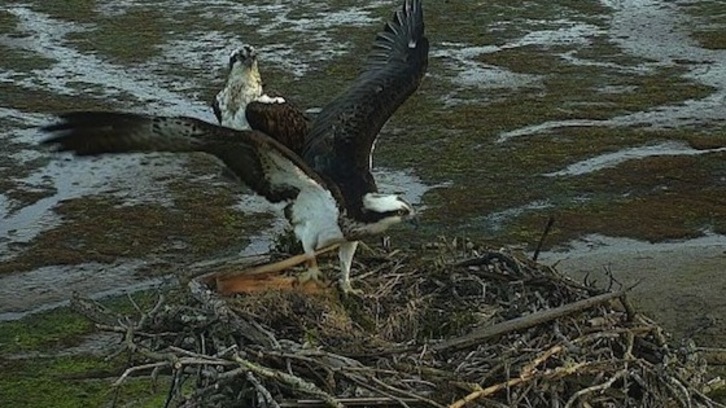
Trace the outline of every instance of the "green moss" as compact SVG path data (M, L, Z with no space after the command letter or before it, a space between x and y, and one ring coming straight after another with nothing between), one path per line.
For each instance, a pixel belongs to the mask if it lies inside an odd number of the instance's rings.
M160 388L154 391L149 389L149 379L131 379L118 389L111 388L111 384L123 370L123 366L117 361L107 362L102 358L78 356L61 357L29 360L0 360L0 400L4 405L16 407L63 407L103 406L115 400L119 403L127 403L133 406L161 406L165 398L164 379Z
M176 208L171 209L159 204L122 205L123 199L111 197L91 196L63 201L55 210L66 222L39 236L29 243L23 252L12 260L0 266L0 273L15 272L50 265L70 265L91 262L109 263L121 258L141 258L154 253L167 256L175 254L196 257L242 247L246 241L245 231L258 228L260 223L265 221L265 216L250 219L232 207L235 202L235 194L231 190L224 193L214 188L198 185L194 188L182 182L172 183L171 190L175 197Z
M92 110L111 109L113 104L107 100L103 100L90 95L76 96L60 95L46 91L42 91L20 87L10 83L0 83L0 105L7 106L12 106L14 109L36 113L55 113L74 110Z
M151 388L148 378L129 379L119 389L114 389L111 385L127 367L128 361L124 354L110 361L103 356L87 355L80 349L72 354L65 354L63 350L79 345L96 331L89 321L66 308L60 308L51 311L34 314L17 321L0 322L0 400L4 406L23 407L60 407L103 406L115 400L119 403L129 403L133 406L152 407L160 406L165 401L167 381L162 377L155 388ZM118 313L133 317L137 314L135 307L125 295L101 302L107 307ZM134 301L144 310L149 310L158 298L154 290L133 295ZM110 346L108 354L115 350Z
M54 61L52 59L46 58L36 53L34 53L9 47L6 45L0 45L0 67L6 70L11 70L17 72L28 72L37 69L46 69L50 67ZM0 26L2 26L2 19L0 19Z
M22 320L0 323L0 354L7 354L34 350L49 349L71 345L77 341L78 336L92 332L92 325L85 319L65 309L58 309L44 314L34 315Z
M720 233L726 232L724 220L726 213L723 199L724 191L717 181L726 175L719 163L723 158L722 153L705 156L675 156L653 157L624 163L619 166L577 178L573 181L565 182L560 193L570 199L578 194L590 197L584 201L567 200L558 208L524 214L512 222L512 229L507 234L512 240L532 242L531 238L541 231L542 219L552 214L556 219L555 227L548 237L549 244L563 243L589 233L601 233L606 235L631 237L656 242L666 240L690 238L702 235L705 228ZM550 196L557 196L550 191Z
M17 25L18 19L14 15L9 12L4 10L0 10L0 33L9 33Z
M692 35L699 43L701 47L709 49L717 50L721 50L726 49L726 36L722 29L715 30L703 31L695 31Z
M0 322L0 355L7 355L37 351L43 352L56 350L77 345L83 340L83 336L94 333L94 326L86 319L67 308L63 307L46 312L30 315L20 320L4 322ZM106 300L101 302L111 310L133 316L137 311L126 295ZM157 294L153 291L135 293L132 298L141 308L150 309L157 300Z
M37 11L48 14L52 17L71 21L84 22L92 22L97 17L96 8L98 2L95 0L74 0L50 1L36 0L33 4L33 8Z
M82 51L99 53L112 60L128 63L132 63L144 61L160 53L160 46L164 41L164 35L161 22L165 15L158 8L130 8L126 14L96 20L96 28L90 32L81 32L69 35L68 38Z

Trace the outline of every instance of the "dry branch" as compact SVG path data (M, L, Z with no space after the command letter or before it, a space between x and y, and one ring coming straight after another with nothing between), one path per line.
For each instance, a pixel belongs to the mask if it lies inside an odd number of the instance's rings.
M441 352L447 350L455 350L471 346L493 337L543 324L562 317L608 302L612 299L622 297L625 292L614 292L588 298L569 304L554 309L544 310L522 317L486 327L461 337L448 340L431 346L434 351Z
M434 245L427 259L425 251L409 258L404 252L363 256L355 266L367 296L342 301L334 293L317 295L271 291L229 298L220 296L200 279L192 279L172 303L161 300L150 310L133 319L110 312L97 303L77 296L73 308L96 323L101 330L117 333L123 337L120 353L129 353L131 364L115 382L121 387L127 378L153 370L157 374L173 373L167 407L221 407L233 405L255 408L360 407L443 407L568 406L719 407L702 393L723 387L723 381L709 381L697 347L674 347L658 325L637 313L622 292L608 293L562 277L554 269L502 252L483 251L465 240ZM210 270L219 272L220 264L209 263Z

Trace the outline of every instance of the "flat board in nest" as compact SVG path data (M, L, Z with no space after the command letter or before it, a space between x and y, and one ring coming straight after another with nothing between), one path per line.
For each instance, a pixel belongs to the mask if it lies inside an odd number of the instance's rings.
M203 407L431 406L446 407L558 406L563 407L721 407L704 394L722 385L718 380L707 381L704 361L691 346L673 346L658 325L633 311L622 292L605 292L565 279L553 269L504 252L463 249L455 243L446 243L413 253L384 253L358 258L356 283L367 295L341 301L333 291L314 295L290 291L268 291L225 299L195 279L189 283L190 291L177 302L161 302L138 322L101 326L124 334L124 348L134 355L134 364L116 383L120 386L127 376L138 371L166 369L174 377L166 406ZM101 323L94 303L76 297L73 307ZM194 379L193 391L181 385Z

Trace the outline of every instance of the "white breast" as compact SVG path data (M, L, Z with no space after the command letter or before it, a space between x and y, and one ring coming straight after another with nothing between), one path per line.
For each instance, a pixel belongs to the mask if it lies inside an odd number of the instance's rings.
M330 192L311 179L289 161L280 155L272 154L274 164L281 170L272 172L271 182L290 185L295 187L300 191L296 200L292 203L288 213L290 221L298 238L302 242L305 252L310 252L345 240L344 236L338 223L340 213L336 201Z
M236 68L230 74L227 82L224 88L215 96L221 113L221 125L240 130L245 130L250 128L246 118L246 108L249 103L259 98L262 93L262 87L261 82L255 72L242 69Z

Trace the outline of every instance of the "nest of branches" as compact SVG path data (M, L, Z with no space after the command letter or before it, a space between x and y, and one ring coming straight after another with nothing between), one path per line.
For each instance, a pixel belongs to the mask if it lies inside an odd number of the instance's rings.
M270 291L224 298L198 280L192 280L173 301L163 299L136 321L108 314L91 301L75 297L73 304L76 309L96 322L101 329L118 332L123 336L123 352L132 353L134 363L114 384L120 387L131 374L167 375L171 378L167 406L186 407L369 407L510 407L650 407L720 407L705 395L722 383L705 377L706 364L690 344L671 345L660 326L633 310L626 298L626 291L605 291L564 278L552 268L500 251L473 250L470 244L447 242L413 253L394 252L359 255L354 282L366 295L341 300L334 289L313 295L294 291Z

